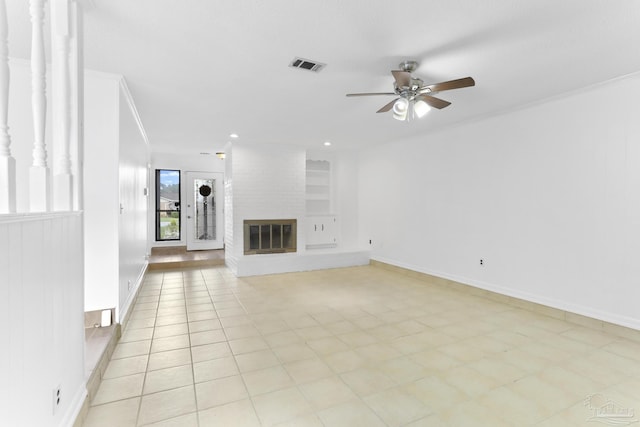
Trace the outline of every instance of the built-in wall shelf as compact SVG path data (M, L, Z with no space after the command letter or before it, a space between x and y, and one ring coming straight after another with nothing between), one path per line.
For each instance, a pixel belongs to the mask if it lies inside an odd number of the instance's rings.
M331 165L329 161L325 160L314 160L308 159L306 162L306 209L307 215L330 214L332 209L331 200Z
M327 160L317 160L307 159L306 166L306 249L336 248L338 244L338 229L337 216L333 214L333 198L331 162Z

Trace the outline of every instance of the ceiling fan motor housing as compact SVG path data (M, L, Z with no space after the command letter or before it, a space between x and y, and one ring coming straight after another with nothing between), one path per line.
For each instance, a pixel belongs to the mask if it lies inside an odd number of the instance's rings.
M417 69L418 65L417 61L409 60L408 61L404 61L399 64L399 68L403 71L405 71L411 73Z

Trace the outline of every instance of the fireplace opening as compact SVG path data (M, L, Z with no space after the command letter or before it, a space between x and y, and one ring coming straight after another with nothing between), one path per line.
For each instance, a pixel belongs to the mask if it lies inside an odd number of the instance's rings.
M244 255L259 254L296 252L297 248L297 219L280 219L278 220L244 220Z

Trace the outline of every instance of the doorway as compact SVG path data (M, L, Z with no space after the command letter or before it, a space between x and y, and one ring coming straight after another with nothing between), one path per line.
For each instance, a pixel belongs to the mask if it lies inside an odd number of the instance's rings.
M187 250L203 250L220 249L224 247L223 210L223 174L207 172L185 172L186 194L187 201L186 212L186 226Z

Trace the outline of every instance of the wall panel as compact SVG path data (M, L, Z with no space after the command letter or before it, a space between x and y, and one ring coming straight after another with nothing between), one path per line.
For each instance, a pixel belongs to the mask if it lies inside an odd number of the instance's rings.
M74 419L86 392L84 378L83 277L82 236L82 217L80 213L37 215L33 214L0 216L0 319L3 323L0 333L3 350L0 354L0 412L3 424L19 426L51 426L66 425ZM53 390L60 385L61 390L61 402L54 415Z

